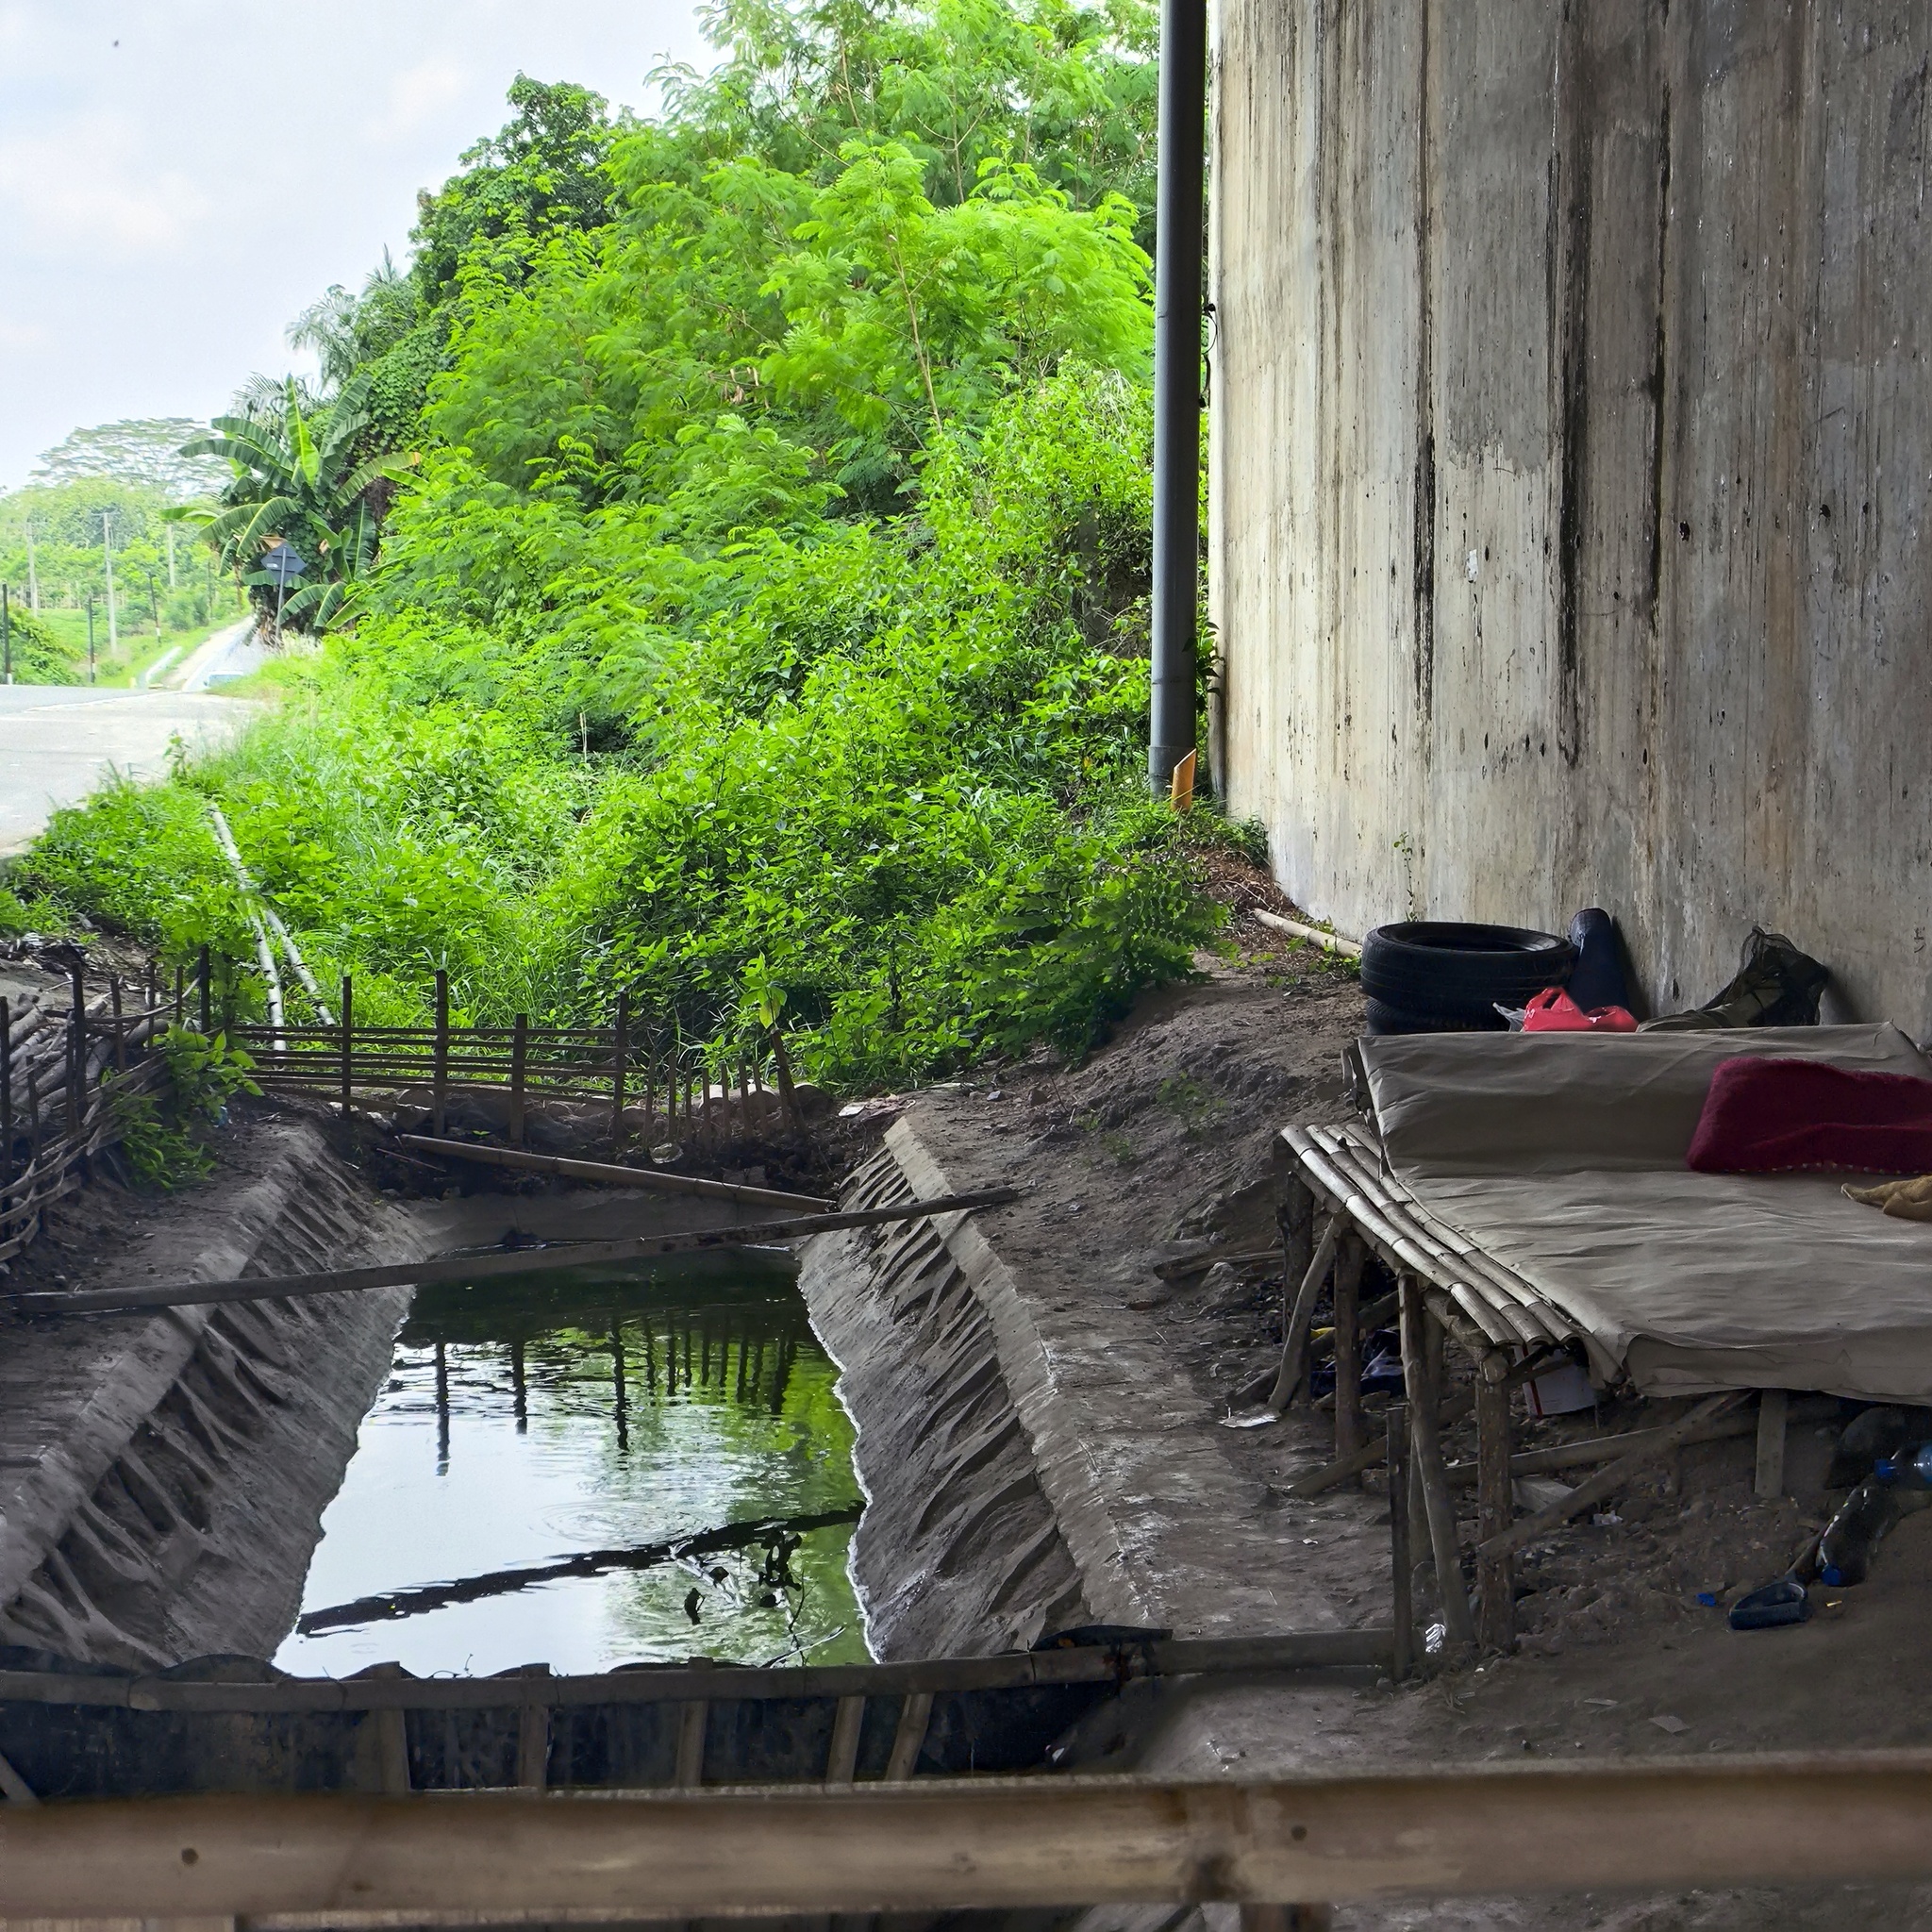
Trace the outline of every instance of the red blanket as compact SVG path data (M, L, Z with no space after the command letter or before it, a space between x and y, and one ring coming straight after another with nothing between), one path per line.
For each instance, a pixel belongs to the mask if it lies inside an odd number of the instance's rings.
M1742 1057L1718 1063L1688 1156L1690 1169L1709 1173L1764 1173L1806 1169L1908 1174L1932 1173L1932 1080L1879 1072L1853 1071L1808 1059Z

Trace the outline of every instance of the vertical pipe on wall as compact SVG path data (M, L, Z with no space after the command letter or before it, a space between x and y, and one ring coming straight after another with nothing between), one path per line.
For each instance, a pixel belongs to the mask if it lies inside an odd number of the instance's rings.
M1157 208L1154 476L1152 593L1152 677L1149 783L1157 792L1168 790L1174 767L1196 747L1196 679L1202 305L1207 56L1206 0L1162 0Z

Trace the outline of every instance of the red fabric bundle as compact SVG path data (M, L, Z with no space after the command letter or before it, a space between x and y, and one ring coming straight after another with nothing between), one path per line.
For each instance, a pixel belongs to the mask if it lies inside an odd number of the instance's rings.
M1741 1057L1719 1062L1687 1158L1690 1169L1707 1173L1765 1173L1806 1169L1908 1174L1932 1173L1932 1080L1879 1072L1855 1071L1806 1058Z
M1633 1033L1639 1029L1637 1021L1625 1008L1614 1005L1588 1009L1581 1008L1563 988L1552 988L1532 997L1526 1004L1523 1031L1527 1032L1556 1031Z

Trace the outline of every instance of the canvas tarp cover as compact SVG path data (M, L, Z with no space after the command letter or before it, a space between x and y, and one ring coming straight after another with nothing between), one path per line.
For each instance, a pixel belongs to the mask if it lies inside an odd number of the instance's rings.
M1423 1205L1525 1279L1591 1335L1593 1355L1621 1363L1642 1393L1672 1396L1739 1387L1787 1387L1870 1398L1932 1402L1932 1224L1897 1221L1843 1197L1843 1173L1736 1176L1692 1174L1684 1161L1716 1063L1742 1054L1816 1058L1840 1066L1932 1077L1932 1063L1894 1026L1883 1024L1624 1036L1455 1034L1370 1037L1357 1046L1388 1169Z

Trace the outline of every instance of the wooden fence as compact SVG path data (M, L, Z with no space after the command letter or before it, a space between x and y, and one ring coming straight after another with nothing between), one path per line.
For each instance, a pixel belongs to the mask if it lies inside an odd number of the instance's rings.
M301 1091L329 1095L348 1109L358 1095L412 1096L429 1112L434 1135L444 1135L452 1100L460 1096L500 1098L509 1142L524 1142L528 1103L543 1099L596 1107L607 1112L611 1144L675 1140L717 1147L771 1134L783 1121L797 1124L798 1110L782 1042L774 1033L759 1041L689 1042L634 1024L625 997L618 995L612 1021L605 1026L539 1026L521 1014L506 1026L451 1026L446 974L436 975L431 1025L412 1027L358 1024L353 977L341 979L339 1009L324 1024L231 1024L225 1034L255 1059L255 1077L266 1091ZM199 974L200 1025L212 1025L206 962ZM188 1024L185 989L177 981L176 1009Z
M169 1022L152 977L145 989L110 978L105 990L90 998L79 964L71 969L71 1005L63 1011L30 995L24 1001L0 1000L0 1260L21 1253L38 1234L46 1208L87 1179L92 1158L122 1136L121 1101L152 1083L161 1063L142 1050Z

